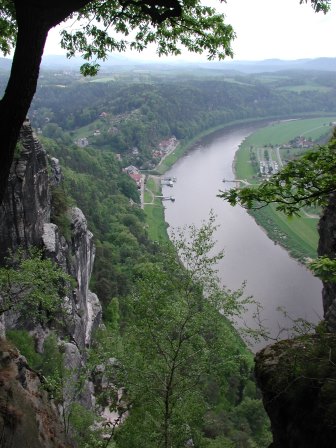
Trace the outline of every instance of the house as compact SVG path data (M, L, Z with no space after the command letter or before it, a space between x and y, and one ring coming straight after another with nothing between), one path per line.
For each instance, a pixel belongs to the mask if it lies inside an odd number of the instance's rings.
M136 183L139 190L141 187L142 177L140 173L129 173L129 175Z
M75 140L75 144L80 147L83 148L89 145L88 139L86 138L79 138L76 142Z
M132 165L130 165L126 167L122 170L125 172L130 175L131 174L139 174L139 169L136 167Z

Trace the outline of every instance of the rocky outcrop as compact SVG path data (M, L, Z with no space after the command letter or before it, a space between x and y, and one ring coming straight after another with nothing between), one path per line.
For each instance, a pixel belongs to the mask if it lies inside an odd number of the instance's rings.
M57 159L51 158L48 165L47 154L34 135L28 120L22 127L20 144L20 152L12 166L8 187L4 202L0 210L0 260L4 258L9 249L14 251L20 246L27 247L33 245L43 248L46 255L56 261L69 274L75 279L76 285L70 297L64 298L69 312L67 335L80 351L90 345L92 332L101 323L101 307L97 296L89 290L89 283L92 271L95 252L92 233L88 230L86 220L81 210L75 207L68 210L70 230L70 237L67 241L60 232L57 225L50 222L51 210L51 186L57 186L63 177ZM40 338L47 333L36 331ZM51 174L47 174L49 165ZM38 345L42 346L42 341L38 341Z
M73 288L70 294L63 299L66 306L66 325L58 326L56 322L54 326L58 331L59 337L63 340L62 344L66 368L71 372L71 379L63 391L64 401L59 410L61 415L66 415L66 409L74 400L74 387L84 369L86 360L86 348L90 346L93 332L101 323L101 305L96 295L89 290L89 283L93 267L95 252L92 233L88 229L86 219L80 209L74 207L67 210L67 222L70 228L65 238L56 224L50 222L51 210L51 187L57 187L62 177L58 161L54 157L49 160L43 148L34 136L28 120L21 130L20 153L13 164L6 196L0 211L0 262L3 262L8 250L15 251L19 246L28 247L32 245L42 248L45 255L59 264L74 280ZM13 446L46 447L63 446L61 442L57 445L45 440L39 440L46 433L44 428L40 435L38 416L34 417L34 412L39 410L30 413L31 425L35 425L33 443L26 445L19 443ZM89 409L94 404L93 387L88 379L76 395L75 399ZM34 331L37 349L42 350L44 341L50 332L48 328L36 327ZM24 422L26 411L23 411L23 415L18 419L15 431L24 434L27 429ZM15 317L10 316L4 322L0 322L0 337L9 325L15 326ZM3 431L8 431L8 437L12 436L9 423L3 416ZM15 366L10 369L14 378L19 378L20 374ZM19 400L23 400L21 394L15 407L19 407ZM17 391L22 392L18 384ZM32 329L28 323L27 328Z
M38 374L30 369L26 361L11 344L0 338L0 447L5 448L19 447L24 448L70 448L74 445L69 441L69 437L65 437L64 430L61 424L55 407L51 404L46 392L41 387L41 383Z
M81 210L75 207L68 210L69 218L69 223L71 227L71 241L69 242L61 235L57 226L52 223L45 223L43 229L42 240L47 256L55 260L68 273L76 280L77 284L71 297L66 298L70 317L68 320L68 326L72 339L79 349L90 346L92 331L99 326L101 319L101 305L96 295L89 290L89 283L93 267L95 248L93 242L93 234L88 230L86 219Z
M273 440L272 448L331 448L336 447L336 414L335 410L336 396L336 335L329 333L322 333L279 342L266 348L256 355L256 376L258 385L262 391L264 405L271 421Z
M327 256L332 259L336 259L336 194L330 195L328 206L324 210L319 223L319 235L318 256ZM324 281L323 284L323 290L322 295L324 312L325 318L329 331L336 332L336 283Z
M42 236L44 223L50 221L50 195L48 171L47 157L45 151L33 134L30 127L29 122L25 122L22 128L18 148L19 153L16 157L12 165L7 190L3 204L0 208L0 263L8 252L9 249L14 250L19 246L40 245Z

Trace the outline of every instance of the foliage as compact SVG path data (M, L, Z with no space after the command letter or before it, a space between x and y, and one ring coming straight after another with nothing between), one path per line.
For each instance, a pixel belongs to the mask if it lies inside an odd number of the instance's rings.
M336 260L330 258L326 256L321 256L316 259L310 262L309 266L316 276L320 278L321 280L331 282L336 282Z
M184 0L180 2L173 0L168 3L161 0L157 0L153 3L143 0L139 2L128 1L122 2L115 0L107 3L98 0L80 2L85 7L76 12L76 4L69 5L69 11L73 10L71 17L77 22L78 28L70 32L65 29L61 32L62 37L61 44L62 48L66 49L69 57L78 52L83 53L84 60L99 59L106 59L108 52L119 51L125 51L127 47L140 52L149 44L156 42L158 55L175 54L180 54L179 42L191 51L198 53L207 51L210 59L216 56L220 58L233 55L230 45L235 36L231 26L225 24L223 15L216 13L215 8L204 6L197 0ZM0 50L5 56L15 47L17 30L15 3L11 0L0 0ZM330 9L330 0L310 0L312 6L316 12L321 11L325 13ZM85 63L81 69L84 74L92 75L96 73L99 65L95 63ZM109 34L110 29L114 30L113 35ZM300 0L300 3L307 2L309 0ZM119 39L120 34L125 37ZM131 38L128 42L125 38Z
M19 350L22 355L25 356L29 364L33 369L37 370L41 367L42 358L41 354L37 353L35 349L35 342L32 336L25 330L20 330L10 330L6 331L6 338L10 340Z
M68 16L77 23L77 28L70 31L63 29L61 43L62 48L67 50L68 58L78 52L82 53L85 60L106 59L109 52L124 51L128 48L137 51L143 51L149 44L156 43L158 55L181 54L181 45L191 51L198 53L208 52L208 58L232 56L232 51L230 45L235 36L231 26L225 24L224 15L217 13L215 9L204 5L198 0L172 0L168 3L162 0L151 2L144 0L138 2L113 0L108 2L87 0L80 2L71 2L65 7L61 4L59 12L54 13L53 26L61 21L62 13L64 19ZM17 29L16 16L17 5L12 0L3 0L0 4L1 14L0 18L1 34L0 49L4 54L8 54L11 48L15 46ZM100 66L95 62L91 63L87 62L81 67L81 72L85 75L94 75Z
M145 49L149 44L156 43L158 55L181 54L180 43L189 50L198 53L208 52L209 60L217 56L221 59L233 54L230 45L235 36L232 27L224 23L224 15L216 13L214 8L203 6L199 0L184 0L180 2L173 0L168 4L161 0L157 0L153 3L144 1L138 2L123 2L115 1L107 3L96 1L87 2L87 6L78 13L75 18L79 24L84 23L79 29L73 32L69 32L65 29L61 32L62 38L61 44L68 52L68 56L73 56L77 51L83 54L84 60L99 59L107 59L108 52L119 51L124 51L128 48L138 51ZM80 70L85 75L95 75L100 65L85 63ZM108 33L108 28L113 28L117 32L112 35ZM119 39L119 35L127 36L130 40Z
M64 188L59 189L54 197L59 213L55 214L62 216L69 200L73 201L83 210L88 222L88 226L94 235L96 247L96 257L91 288L97 293L105 308L109 303L112 297L123 297L130 291L133 271L137 263L151 257L151 253L156 250L148 239L145 228L145 215L138 205L139 195L135 183L122 171L119 163L111 152L100 151L89 148L80 148L58 143L49 139L43 139L44 146L50 154L58 158L63 167L64 181Z
M311 4L315 11L318 12L322 11L322 12L326 13L330 10L330 6L331 0L311 0ZM300 4L304 3L304 2L306 3L310 0L300 0Z
M3 54L5 56L9 54L11 50L15 45L16 39L15 37L17 30L15 17L14 4L12 0L1 0L0 3L0 50Z
M131 413L118 432L116 437L118 447L182 447L191 438L197 447L203 438L201 429L203 416L210 403L204 394L205 384L211 380L217 382L220 388L228 388L227 378L236 376L244 364L249 362L237 335L225 318L240 314L248 300L242 297L242 291L230 292L220 287L213 268L222 254L212 255L213 243L212 238L215 226L212 218L198 230L192 226L187 237L178 232L174 242L178 254L169 246L165 249L160 263L146 263L138 267L136 284L128 302L128 318L117 356L121 367L115 373L119 382L126 387L128 401L131 406ZM181 260L187 266L186 270L181 264Z
M270 204L274 203L277 210L281 211L288 215L299 215L300 209L305 206L312 207L326 207L335 192L336 178L336 151L336 136L335 131L328 144L307 152L300 158L289 162L281 171L259 185L240 189L231 189L225 192L221 192L218 196L226 200L232 205L240 204L247 208L258 209ZM335 282L336 261L326 256L322 256L313 261L309 265L313 272L324 281Z
M69 421L75 440L79 447L84 448L106 448L106 442L102 438L102 430L96 426L97 422L97 418L94 412L90 411L80 404L74 401L71 405Z
M218 196L228 201L232 205L239 203L243 206L249 208L259 208L271 203L276 203L276 209L282 211L288 215L298 214L300 209L304 206L325 206L328 202L329 195L335 191L336 171L336 156L335 158L336 141L335 134L331 141L326 145L306 153L300 158L294 161L290 161L280 172L272 176L269 181L264 181L257 187L251 187L239 189L231 189L226 192L221 192Z
M67 213L71 202L69 196L65 192L63 187L60 185L51 188L51 215L50 220L58 226L61 233L69 242L71 234L70 227L70 219Z
M244 83L230 82L226 77L207 74L204 78L183 74L167 77L153 73L148 75L148 81L137 80L134 76L117 74L113 83L84 83L80 82L68 83L65 89L47 84L42 80L33 103L33 109L38 112L31 117L33 126L42 128L43 135L49 135L59 143L69 145L69 132L73 134L73 140L82 137L87 137L90 145L98 149L121 154L124 166L131 164L148 169L153 168L152 152L161 140L174 135L180 140L188 140L213 127L224 126L236 120L291 116L298 113L328 111L332 112L336 110L334 87L330 87L327 92L306 92L301 94L279 90L278 86L283 80L275 82L271 85L254 78L243 76ZM49 116L51 122L46 125L40 117L46 109L50 111ZM50 134L50 125L58 125L57 136ZM138 156L133 156L131 150L134 146L140 150ZM318 82L322 85L327 82L322 75L318 75ZM289 80L293 83L297 82L296 75L292 74ZM93 136L94 129L100 129L100 136ZM108 115L103 118L99 116L103 111ZM62 127L63 137L58 133Z
M62 299L67 293L70 283L70 277L62 271L62 269L49 259L43 259L41 251L32 247L27 252L22 249L17 250L15 253L11 253L6 262L6 266L0 268L0 288L1 300L0 315L9 310L19 314L20 318L32 324L39 323L43 325L59 316L63 315Z

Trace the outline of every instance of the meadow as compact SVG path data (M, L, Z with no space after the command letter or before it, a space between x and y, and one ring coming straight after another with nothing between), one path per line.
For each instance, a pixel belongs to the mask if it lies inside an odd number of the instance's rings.
M275 147L286 144L297 137L302 136L316 141L327 140L330 136L333 128L331 123L336 121L336 116L327 117L291 120L285 121L278 121L258 130L243 141L235 156L235 170L236 178L246 180L251 184L258 184L261 180L258 174L259 168L259 160L263 158L266 149L271 159L279 161ZM275 206L268 206L258 210L251 211L258 224L264 227L271 239L285 247L294 257L303 261L308 258L314 258L317 254L318 235L317 226L319 219L319 210L302 210L301 216L289 218L280 212L276 211ZM281 158L285 153L288 158L295 157L303 153L306 149L299 149L294 147L281 150ZM251 158L251 153L256 161L253 165Z

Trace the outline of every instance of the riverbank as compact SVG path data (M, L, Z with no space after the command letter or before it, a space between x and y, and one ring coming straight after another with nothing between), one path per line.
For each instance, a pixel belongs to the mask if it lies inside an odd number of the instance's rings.
M272 123L272 125L258 130L241 143L234 159L233 169L236 178L245 179L251 183L256 184L260 183L259 165L264 152L281 167L282 163L280 152L282 152L282 157L291 158L303 153L306 149L289 148L288 142L299 136L304 136L314 141L318 141L333 130L329 123L334 120L335 116L319 117L286 122ZM316 214L302 212L300 216L289 218L281 212L276 211L275 206L268 206L258 210L248 210L259 226L263 227L271 240L285 248L291 256L303 263L317 256L318 233L317 226L320 217ZM279 149L282 144L287 149Z
M264 124L269 124L274 121L308 118L311 117L329 117L330 115L321 111L320 113L294 114L290 116L272 116L256 118L252 118L237 120L209 128L206 130L199 133L191 139L186 141L183 141L177 145L176 149L166 157L164 161L152 172L161 175L168 171L182 156L195 147L195 145L202 143L202 140L209 137L215 137L217 133L220 133L226 130L228 131L239 127L243 125Z
M249 212L260 226L265 230L268 236L275 244L279 244L287 250L291 256L304 264L308 259L315 258L317 254L318 235L317 230L318 217L303 213L300 218L295 217L290 219L276 211L274 207L267 207L261 210ZM271 117L254 120L248 119L235 121L209 129L199 134L190 140L180 143L172 153L168 155L155 172L161 175L167 171L184 155L195 148L195 146L225 131L230 131L245 125L257 125L266 129L268 124L282 121L290 117ZM164 213L164 205L161 200L156 199L155 205L145 206L148 227L151 238L157 241L166 241L168 237ZM240 145L240 150L236 151L233 166L236 178L243 179L248 178L249 183L257 183L255 173L251 166L248 155L241 149L249 146L249 138ZM310 120L316 114L308 114L304 117ZM159 184L155 187L160 189L156 194L160 196L161 186ZM271 143L269 134L264 142ZM272 134L276 136L274 125L272 125ZM327 120L331 117L325 115L322 119ZM298 120L297 115L290 118ZM284 138L290 137L286 132Z
M156 196L162 196L162 192L160 180L162 175L166 172L184 155L191 150L204 139L224 130L230 130L245 124L262 123L262 122L269 123L265 119L253 120L239 120L222 125L210 128L198 134L192 139L179 143L176 148L165 157L158 165L155 170L145 174L144 187L144 201L143 205L146 217L146 223L149 236L153 241L168 242L169 238L167 230L168 225L165 220L164 211L164 202Z
M224 131L233 129L242 125L245 125L257 123L269 123L271 119L262 118L258 119L250 119L238 120L214 127L208 129L198 134L191 139L180 143L172 153L170 153L155 171L161 175L168 171L181 157L191 150L197 145L201 143L203 139L209 137L213 137L216 133Z
M217 251L224 250L225 255L217 267L221 283L233 291L239 289L244 281L246 296L253 296L262 306L260 317L275 338L280 327L291 326L290 322L276 310L280 307L286 310L293 319L304 314L309 320L316 321L316 316L321 315L320 308L321 282L302 265L292 258L287 251L267 237L266 233L242 207L234 207L217 197L218 191L224 187L223 178L232 180L234 176L232 170L234 155L242 141L252 134L258 126L245 125L228 132L221 132L217 136L205 140L192 151L178 161L167 174L178 179L172 190L169 186L163 186L163 195L169 195L173 191L175 203L165 202L165 219L172 228L182 228L191 224L199 227L211 211L215 214L218 227L215 235ZM255 328L256 324L252 310L248 309L244 319L248 326ZM262 343L255 348L261 348Z

